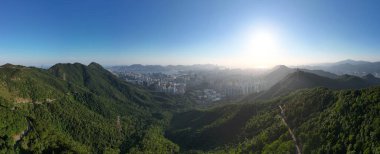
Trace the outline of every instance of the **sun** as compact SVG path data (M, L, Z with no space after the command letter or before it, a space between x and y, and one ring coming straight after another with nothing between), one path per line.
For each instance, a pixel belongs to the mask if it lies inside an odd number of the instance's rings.
M252 49L258 51L258 52L263 51L263 52L268 51L273 51L276 47L277 45L275 35L268 31L260 31L255 34L254 35L251 41L252 45Z
M279 42L278 37L275 32L275 31L268 28L258 28L251 32L250 34L245 52L244 56L246 56L245 59L247 59L247 63L249 63L249 65L253 65L255 67L270 67L275 64L278 63L277 59L279 58L280 50L280 46Z

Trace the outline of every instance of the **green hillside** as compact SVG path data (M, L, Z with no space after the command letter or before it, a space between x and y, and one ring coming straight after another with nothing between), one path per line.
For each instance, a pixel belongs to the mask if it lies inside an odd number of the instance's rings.
M379 125L380 109L380 87L360 90L352 90L334 91L322 88L302 90L274 100L250 104L234 105L229 105L207 110L198 110L175 114L169 129L166 131L166 136L174 142L180 145L183 151L221 153L296 153L295 145L287 128L281 120L281 112L278 106L280 105L285 109L284 117L297 138L300 149L305 153L344 153L348 152L359 153L373 153L380 152L380 130Z
M377 84L379 80L371 75L361 78L350 76L342 76L336 79L324 78L317 75L299 71L294 72L266 92L272 94L260 99L248 97L241 102L207 109L195 109L188 107L193 104L182 96L172 96L149 91L141 87L129 84L113 75L98 64L92 63L88 66L76 63L74 64L57 64L47 70L36 68L7 64L0 67L0 153L187 153L296 153L296 145L304 153L373 153L380 152L380 118L380 87L375 87L359 90L338 90L341 89L366 87ZM330 88L313 88L322 86Z
M145 110L157 109L161 102L154 103L153 95L147 91L129 84L121 80L106 70L102 68L99 64L93 63L87 66L77 63L73 64L57 64L51 67L48 71L55 75L55 76L68 83L69 87L77 86L86 91L83 93L76 93L78 89L73 88L72 90L76 98L83 101L87 107L107 117L116 116L111 114L122 114L136 112L141 112L135 109L141 108Z
M0 67L0 81L1 85L0 96L1 123L0 128L0 145L1 153L18 152L31 152L35 153L46 152L63 152L88 153L107 152L116 153L120 152L177 151L179 147L163 137L163 129L170 117L169 111L175 109L175 99L155 93L150 92L120 80L97 64L92 63L88 66L77 64L58 64L47 70L8 64Z

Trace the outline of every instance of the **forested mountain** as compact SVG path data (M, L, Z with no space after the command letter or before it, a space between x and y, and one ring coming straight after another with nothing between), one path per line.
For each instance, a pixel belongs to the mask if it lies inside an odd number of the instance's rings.
M47 70L31 67L7 64L0 67L0 153L136 153L201 153L205 152L214 153L296 153L296 146L304 153L373 153L380 152L380 118L380 87L360 89L378 84L380 80L370 74L362 78L348 75L339 76L335 79L319 76L315 74L280 66L272 75L281 75L289 73L286 77L267 91L257 96L248 97L240 102L202 110L188 107L193 104L185 97L179 96L170 96L148 90L125 82L95 63L89 65L75 64L56 64Z
M77 64L58 64L47 70L29 67L18 66L9 64L1 66L0 71L1 78L0 97L1 120L0 127L0 145L1 153L18 152L31 152L36 153L45 152L49 153L54 152L97 153L109 152L113 153L124 152L147 152L152 151L171 152L178 151L178 146L163 137L163 128L170 116L169 111L175 108L175 100L171 97L149 92L144 89L131 85L120 80L97 64L93 62L88 66Z
M267 84L268 89L269 88L276 84L291 74L295 72L300 71L306 72L317 75L323 77L334 79L338 78L339 76L335 74L321 70L303 69L294 68L290 68L284 65L278 65L271 70L263 77Z
M269 72L269 73L264 76L264 78L267 84L268 89L269 88L271 87L288 75L294 72L296 70L287 67L284 65L279 65L275 67Z
M273 100L260 102L251 102L246 104L230 105L207 110L194 110L174 115L170 127L166 133L168 138L181 146L182 150L189 152L230 153L296 153L295 145L297 145L303 153L376 153L380 152L380 128L378 127L380 123L380 87L360 90L350 90L334 91L323 88L318 88L299 91ZM291 129L294 136L297 142L292 139L289 129ZM279 106L283 109L282 113Z

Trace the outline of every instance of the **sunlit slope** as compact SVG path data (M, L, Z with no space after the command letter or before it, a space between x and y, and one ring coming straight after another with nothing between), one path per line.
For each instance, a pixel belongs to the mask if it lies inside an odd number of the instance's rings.
M111 96L117 100L134 99L138 100L141 99L141 101L147 98L150 94L144 90L142 90L121 80L98 64L92 63L87 66L77 63L72 64L57 64L51 67L48 71L55 75L57 77L71 84L79 85L83 86L87 88L92 92L98 95L107 95Z
M88 66L80 64L58 64L48 70L12 65L8 64L0 68L1 76L0 103L1 116L0 135L0 149L6 153L17 151L38 153L43 152L72 152L76 153L87 152L93 153L116 152L122 152L177 151L178 147L162 136L162 129L170 116L166 111L173 108L174 99L149 92L144 89L125 83L98 65L93 63ZM65 74L65 79L60 76L60 72Z
M0 90L1 97L9 101L17 103L35 103L47 101L50 101L54 99L60 98L68 92L67 83L63 82L46 71L41 69L30 67L19 66L19 65L6 64L0 67L0 81L1 85Z

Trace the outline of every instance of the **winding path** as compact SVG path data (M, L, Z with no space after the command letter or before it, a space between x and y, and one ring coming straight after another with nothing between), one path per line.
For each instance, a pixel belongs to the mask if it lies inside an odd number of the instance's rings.
M281 111L281 117L282 121L286 126L288 129L289 133L290 133L293 140L295 144L295 146L297 150L297 154L301 154L301 151L297 142L297 140L293 132L289 126L288 125L285 119L285 112L281 106L279 104L279 107Z

